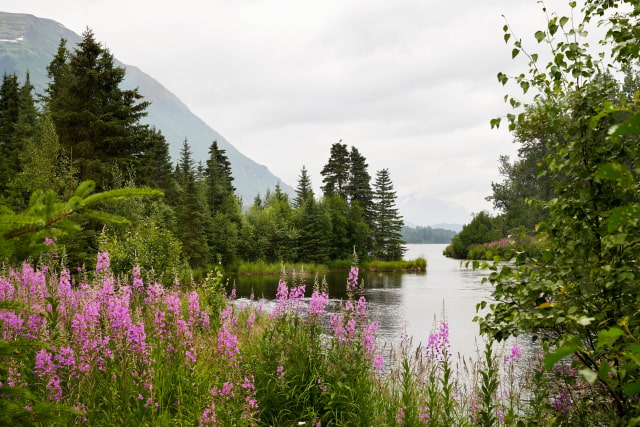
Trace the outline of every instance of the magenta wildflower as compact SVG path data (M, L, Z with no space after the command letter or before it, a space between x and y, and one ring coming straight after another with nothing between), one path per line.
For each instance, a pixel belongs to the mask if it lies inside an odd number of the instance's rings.
M328 293L324 292L313 291L308 307L307 314L309 318L315 321L319 320L324 316L326 307L327 307L329 300Z
M141 278L141 272L140 267L141 266L137 265L133 267L132 272L132 286L134 291L140 291L144 288L144 284L142 279Z
M514 344L511 349L511 353L510 354L505 356L505 362L516 362L519 360L521 352L521 347L515 344Z
M423 424L429 424L430 420L430 416L431 416L429 407L425 406L421 406L420 408L419 406L419 414L418 414L420 422Z
M397 424L403 424L404 419L405 415L404 409L403 407L399 407L397 410L395 417Z
M347 282L347 293L351 295L351 294L357 290L358 290L358 277L359 271L358 267L354 267L352 266L350 270Z
M429 335L429 339L427 345L425 349L425 354L429 357L435 358L439 360L443 360L446 356L450 347L449 340L449 336L448 323L444 321L440 322L438 331Z
M215 427L217 421L215 409L216 409L215 403L212 402L210 406L204 410L202 415L199 421L199 426Z

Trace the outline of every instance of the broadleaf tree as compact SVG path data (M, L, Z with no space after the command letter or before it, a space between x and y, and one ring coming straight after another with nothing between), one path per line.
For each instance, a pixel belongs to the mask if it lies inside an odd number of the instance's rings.
M512 77L500 72L498 78L503 84L514 80L525 92L531 90L534 96L529 104L522 104L513 97L507 96L518 113L508 115L509 128L517 132L537 127L562 138L545 138L547 154L544 158L544 170L553 184L553 197L541 205L548 210L548 218L539 224L536 237L542 249L541 255L517 257L515 266L494 264L489 280L493 283L496 303L490 304L488 313L478 318L482 331L499 340L524 333L541 341L546 352L545 364L548 369L559 363L571 363L590 387L583 387L580 398L570 402L564 417L567 424L599 423L620 425L638 423L640 415L640 316L640 290L638 286L640 250L640 151L640 91L628 97L610 70L623 72L637 64L640 8L635 1L587 0L582 11L571 1L572 17L547 14L546 26L535 33L535 41L552 51L551 61L544 63L541 55L531 52L520 39L509 37L514 31L505 24L505 40L515 40L513 49L526 54L530 61L528 72ZM604 55L593 55L586 35L601 19L607 29ZM544 115L531 116L534 111L547 111ZM485 309L488 303L482 302L477 309ZM625 2L629 7L616 9ZM499 120L493 120L492 125L499 125Z

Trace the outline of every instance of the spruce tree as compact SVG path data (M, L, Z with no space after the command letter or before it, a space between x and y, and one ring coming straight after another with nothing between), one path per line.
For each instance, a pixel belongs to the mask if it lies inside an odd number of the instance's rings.
M177 234L183 245L183 251L191 266L195 268L202 268L206 266L209 259L209 248L207 234L210 224L207 205L205 200L196 180L196 172L190 146L185 139L176 171L176 179L179 185L178 202L176 209L176 216L178 227Z
M349 170L349 177L346 189L348 197L349 203L358 202L366 213L371 212L373 201L372 191L370 182L371 178L368 172L368 165L364 156L359 152L357 148L352 146L349 156L350 167Z
M208 185L208 202L213 214L218 212L227 213L233 213L235 210L235 205L237 201L233 184L234 179L232 175L232 171L231 164L224 150L219 148L217 141L214 141L209 148L209 158L206 164L205 174Z
M350 166L349 181L347 187L347 191L350 204L349 223L350 234L357 252L362 255L369 253L373 244L370 230L374 228L373 207L373 193L370 182L371 178L368 172L368 165L364 156L359 152L357 148L352 146L350 154Z
M395 204L396 202L396 194L393 189L393 185L389 175L388 169L382 169L376 173L376 180L374 186L374 227L373 231L374 243L374 247L373 252L375 257L385 260L400 260L406 250L402 236L403 219L399 214Z
M8 184L19 169L19 162L18 157L19 149L14 138L16 126L19 120L20 104L20 88L16 74L5 74L0 89L0 194L6 195Z
M296 189L296 196L293 204L296 209L301 208L305 201L314 198L314 193L312 187L311 181L308 174L305 166L303 165L298 181Z
M339 142L332 145L330 152L330 157L327 163L322 169L321 174L323 177L323 183L322 190L325 197L332 196L337 196L347 200L347 195L346 188L349 178L350 163L349 152L346 145Z
M242 219L240 203L235 193L231 164L224 150L219 148L217 141L213 141L209 149L209 158L204 169L203 180L205 187L205 193L211 219L210 227L208 231L209 245L211 249L210 259L211 263L219 260L226 264L233 262L238 252Z
M305 262L323 263L327 261L329 257L329 242L327 237L330 232L330 222L323 214L321 205L316 202L312 197L304 202L301 208L302 212L301 218L302 220L297 241L297 251L298 261Z
M33 137L33 136L36 131L36 124L38 117L38 110L36 107L33 91L34 87L31 82L30 75L28 72L26 75L24 84L20 87L19 94L19 108L18 119L15 125L13 139L18 150L21 151L28 140Z
M169 151L169 145L161 131L154 127L150 127L148 137L148 149L140 159L140 166L138 176L139 182L150 187L162 189L165 193L165 200L170 203L175 195L176 190L171 159Z
M57 53L48 68L50 79L46 99L62 145L71 152L72 159L79 169L80 180L94 179L100 189L110 185L109 179L114 166L123 170L138 167L138 159L148 147L148 127L139 122L146 114L147 102L143 101L137 89L127 90L120 89L125 77L125 70L115 65L113 55L97 43L92 32L88 30L83 33L83 39L71 54L67 51L65 42L61 42Z

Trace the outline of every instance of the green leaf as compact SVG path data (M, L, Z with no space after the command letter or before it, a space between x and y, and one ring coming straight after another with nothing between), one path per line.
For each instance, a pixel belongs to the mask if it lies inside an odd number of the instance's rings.
M579 318L578 318L576 322L580 325L583 326L587 326L593 322L596 319L592 317L582 316Z
M542 31L536 31L535 36L535 37L539 44L541 42L545 39L546 33Z
M617 125L612 126L609 130L609 134L612 136L617 136L638 133L640 133L640 112L636 112L634 115L627 119L623 122Z
M624 391L625 395L630 396L640 393L640 380L639 380L632 383L628 384L624 387Z
M503 85L505 85L506 84L508 80L508 76L501 72L500 71L497 75L498 81Z
M576 351L580 348L580 340L577 336L572 336L567 340L566 344L559 347L553 352L549 352L545 354L544 359L544 364L546 369L550 369L558 362Z
M622 226L626 224L633 226L637 224L640 218L640 204L637 203L618 207L611 210L610 214L606 221L608 233L612 233L617 230Z
M520 50L521 49L515 48L513 49L512 50L512 59L516 57L520 52Z
M590 369L585 367L585 368L580 369L579 373L585 380L591 384L594 384L596 381L598 376L596 372L594 372Z
M496 128L496 129L499 128L501 120L501 118L495 118L490 120L491 129Z
M506 44L509 40L511 36L511 34L509 33L505 33L504 36L504 40Z
M560 26L563 27L564 27L564 26L569 20L569 18L565 16L564 16L560 18Z
M624 331L621 329L616 327L612 327L607 330L603 330L599 332L597 342L596 349L599 349L605 346L610 347L620 336L624 335Z
M557 32L558 28L557 21L557 17L553 17L549 22L548 25L548 29L551 36L552 36Z
M594 175L597 178L609 180L620 181L624 181L620 184L625 185L629 183L629 182L633 182L633 178L629 169L627 165L621 163L615 162L611 162L599 166Z

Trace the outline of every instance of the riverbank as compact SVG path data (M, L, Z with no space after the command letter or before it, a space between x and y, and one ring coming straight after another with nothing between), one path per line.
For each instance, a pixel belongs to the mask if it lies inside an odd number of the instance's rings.
M263 275L279 275L293 271L312 274L321 273L347 271L352 267L352 260L337 260L326 264L304 263L277 263L255 262L243 262L239 264L236 274L240 276ZM375 272L425 272L427 267L427 262L425 258L421 257L412 260L390 261L384 261L378 260L361 262L359 266L362 271Z

